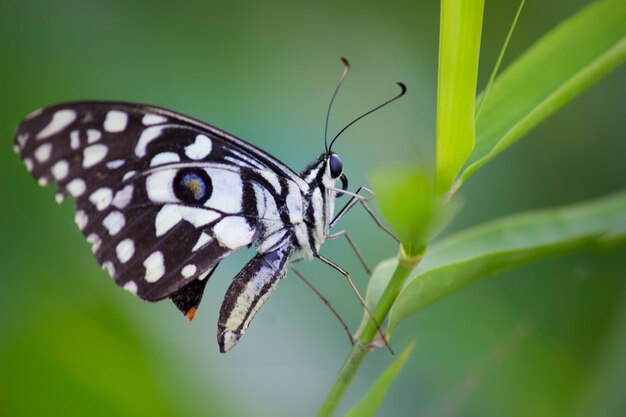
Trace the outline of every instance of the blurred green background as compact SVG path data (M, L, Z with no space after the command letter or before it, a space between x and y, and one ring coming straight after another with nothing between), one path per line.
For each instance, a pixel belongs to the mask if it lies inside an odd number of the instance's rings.
M229 281L243 265L251 252L238 253L223 262L207 287L203 305L190 325L170 303L146 304L118 289L101 271L73 222L71 203L55 204L53 188L39 189L10 148L18 122L30 111L57 102L82 99L114 99L153 103L202 119L259 145L298 171L323 150L323 118L327 103L341 71L339 55L350 57L353 70L336 104L331 123L334 132L355 115L397 92L393 81L401 78L410 88L405 98L353 127L337 145L352 186L367 183L368 172L379 166L411 162L433 167L439 6L438 1L191 1L180 4L163 1L40 1L3 0L0 4L0 416L302 416L314 414L350 347L342 330L322 304L291 273L258 316L240 345L227 355L219 354L215 339L217 313ZM395 330L393 344L397 351L415 337L418 343L412 358L384 401L380 416L626 416L626 249L606 253L580 252L530 265L474 285L424 310ZM461 191L465 208L446 233L507 214L585 200L626 187L626 124L624 120L626 69L621 67L472 177ZM553 0L549 2L527 2L504 61L504 66L553 26L589 3L583 0ZM503 0L486 4L479 85L484 86L519 2ZM355 328L361 318L361 307L341 277L321 264L309 263L299 268ZM396 254L397 247L357 208L344 222L371 264ZM392 359L383 349L371 355L350 390L339 414L357 400ZM353 255L342 241L325 243L322 252L351 271L364 291L367 279Z

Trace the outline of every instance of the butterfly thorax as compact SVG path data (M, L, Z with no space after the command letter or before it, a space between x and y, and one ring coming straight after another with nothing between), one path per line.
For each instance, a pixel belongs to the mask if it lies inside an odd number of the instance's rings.
M273 251L280 247L287 245L292 248L291 258L298 259L310 259L316 255L328 232L328 222L332 215L334 198L334 192L329 189L334 187L334 181L328 172L326 159L326 155L322 155L300 173L301 181L295 181L282 179L280 186L275 187L270 184L276 182L265 173L261 176L255 175L254 186L255 197L259 219L258 228L257 252L264 253Z
M331 177L328 166L328 154L323 154L300 174L309 187L308 192L303 196L304 208L304 225L306 233L306 243L303 238L299 239L301 255L305 258L311 258L316 255L321 245L327 238L329 227L329 223L332 218L334 207L335 192L334 190L335 180ZM304 236L303 232L300 236Z

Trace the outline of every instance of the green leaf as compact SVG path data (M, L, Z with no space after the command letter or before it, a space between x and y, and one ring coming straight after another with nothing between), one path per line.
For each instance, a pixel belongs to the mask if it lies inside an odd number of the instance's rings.
M538 41L497 78L494 82L476 125L476 145L466 164L458 185L469 177L474 171L515 142L539 123L611 71L626 59L626 0L608 0L596 2L568 19Z
M604 235L621 228L626 220L626 190L617 194L593 201L557 209L550 209L513 216L485 224L454 235L432 247L407 281L391 309L389 320L389 329L418 310L475 281L538 259L579 248L590 243L597 243Z
M345 417L370 417L374 416L376 411L382 402L387 391L406 363L411 353L415 346L415 342L413 340L379 377L370 390L348 413Z
M474 147L475 101L484 0L441 0L438 82L436 133L437 136L435 190L438 194L445 194L453 183Z
M476 113L476 121L478 120L485 101L488 95L494 80L497 74L503 58L517 23L522 10L526 0L522 0L519 6L508 33L500 52L487 84L484 91L481 96L477 101L478 103Z

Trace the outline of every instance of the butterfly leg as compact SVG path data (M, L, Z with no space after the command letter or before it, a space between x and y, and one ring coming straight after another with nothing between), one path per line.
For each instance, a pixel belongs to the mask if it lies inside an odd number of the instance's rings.
M331 312L340 323L344 329L349 339L351 344L354 344L354 339L353 341L352 335L347 325L338 313L327 299L316 289L313 286L302 274L292 267L291 269L294 273L314 294L329 308Z
M226 292L220 311L218 323L218 344L222 353L226 352L236 345L245 332L255 314L277 287L281 280L285 276L289 263L289 257L293 249L292 245L286 244L270 252L258 254L248 262L244 268L239 272Z
M374 193L369 189L363 186L360 186L348 202L335 216L328 226L331 228L349 211L358 203L362 203L361 204L378 226L395 240L399 243L399 238L395 234L395 233L385 226L382 222L369 206L367 202L374 197ZM369 193L370 197L361 195L361 192Z
M328 235L326 239L331 240L336 239L342 236L344 236L355 253L359 259L363 267L366 271L369 276L372 272L356 244L347 231L348 230L341 230L341 231Z
M374 322L377 328L379 334L390 352L394 355L394 352L390 346L383 332L382 332L380 324L379 324L355 285L348 272L332 261L326 258L321 255L317 254L316 257L317 258L326 264L332 267L346 278L355 294L356 294L361 304L367 312L370 317Z

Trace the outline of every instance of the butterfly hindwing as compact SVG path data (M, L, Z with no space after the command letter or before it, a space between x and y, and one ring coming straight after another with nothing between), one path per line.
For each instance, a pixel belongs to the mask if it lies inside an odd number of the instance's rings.
M263 174L263 182L279 189L281 176L300 181L298 176L268 155L246 143L212 127L168 111L153 107L126 103L84 102L48 107L32 115L23 122L16 137L16 149L29 170L42 185L53 181L58 187L58 198L70 197L76 200L76 223L89 242L98 261L108 271L118 284L144 299L154 301L170 296L196 279L205 277L216 264L234 250L251 244L258 236L255 188L241 178Z

